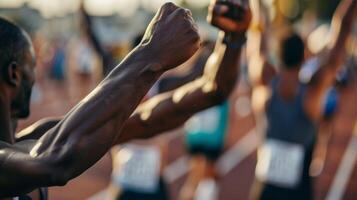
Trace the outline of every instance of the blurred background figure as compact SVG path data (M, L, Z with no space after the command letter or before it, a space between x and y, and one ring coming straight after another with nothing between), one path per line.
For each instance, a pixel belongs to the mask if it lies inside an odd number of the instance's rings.
M135 143L125 144L112 149L113 165L112 180L108 189L111 199L126 200L152 199L153 200L165 200L169 199L168 187L162 175L163 170L167 159L167 148L163 142L158 139L151 144L139 143Z
M229 112L229 102L224 102L223 104L206 110L199 113L192 117L185 125L186 137L185 135L186 148L191 157L190 164L190 170L185 184L184 184L180 194L181 195L180 199L200 199L215 200L219 199L218 196L219 189L217 181L218 177L215 167L216 162L222 153L225 145L225 135L227 132Z
M62 39L58 39L51 43L53 43L55 48L54 51L54 57L52 62L51 71L50 73L51 77L55 79L60 81L64 79L65 78L67 62L66 64L66 47L64 41L60 40Z
M336 30L330 21L341 0L313 0L309 1L297 0L261 0L259 7L254 0L250 4L253 14L253 23L249 30L247 47L242 52L241 72L239 76L244 76L245 67L249 64L250 82L239 81L229 100L211 112L205 111L194 116L185 126L148 141L137 141L118 146L95 166L65 187L51 188L49 192L50 199L87 199L124 198L141 188L134 185L144 181L123 176L123 171L135 168L133 174L150 172L148 176L142 178L154 184L165 198L178 199L186 193L193 198L204 200L217 194L216 198L224 200L245 199L261 195L263 187L269 185L266 180L264 185L257 184L259 178L255 176L256 161L255 152L259 146L264 147L253 131L264 132L261 113L266 112L264 108L257 112L251 113L251 108L262 107L266 95L272 92L271 83L275 82L276 88L291 87L290 83L298 79L303 86L313 83L327 57L337 58L340 50L330 56L325 56ZM41 118L51 116L61 116L90 91L131 48L141 41L142 30L157 9L165 0L51 0L0 0L0 16L14 20L29 32L33 40L37 56L36 83L33 90L31 107L38 111L29 119L18 123L20 128L29 125ZM304 158L311 157L303 170L304 179L312 182L304 187L310 190L305 194L310 196L312 187L315 199L356 199L357 172L354 157L347 152L355 152L353 144L357 137L352 130L357 120L357 109L355 105L357 100L356 25L353 30L348 32L350 38L346 46L346 55L339 65L338 75L322 95L319 105L322 114L319 121L311 120L315 135L311 140L312 144L305 147L310 150L304 154ZM208 42L203 43L201 50L189 61L178 68L163 75L145 98L144 103L159 94L170 92L202 77L205 72L206 61L214 50L214 42L217 38L217 29L206 23L207 9L211 0L174 0L174 2L191 10L194 18L198 23L200 33ZM288 84L281 78L271 82L277 74L285 73L279 52L282 36L290 30L294 30L303 42L304 54L301 64L301 70L294 70ZM225 131L209 129L211 134L203 134L206 124L207 119L216 119L221 124L227 124ZM277 89L276 96L287 102L293 97L297 90L289 88L289 96ZM227 122L211 113L227 113ZM200 152L194 151L196 146L204 146ZM206 147L216 153L210 154L204 151ZM142 171L142 165L153 166ZM300 138L307 141L311 134ZM165 124L167 118L162 118L161 125ZM177 112L176 117L183 113ZM19 133L18 137L24 139Z
M341 1L334 15L331 27L331 35L323 52L319 55L315 72L308 83L302 85L299 79L299 73L304 60L304 43L301 37L292 30L284 30L278 41L277 63L280 68L274 68L266 62L267 55L264 50L268 49L264 45L266 38L267 23L262 20L261 12L255 14L257 36L256 41L260 41L250 57L250 66L253 84L253 104L257 117L258 126L264 135L261 146L258 151L258 160L256 170L256 181L252 195L252 199L314 199L312 183L309 173L313 153L317 138L317 124L324 116L323 100L329 88L333 85L338 71L343 64L346 54L346 42L351 30L357 2L351 0ZM258 10L263 10L257 0Z

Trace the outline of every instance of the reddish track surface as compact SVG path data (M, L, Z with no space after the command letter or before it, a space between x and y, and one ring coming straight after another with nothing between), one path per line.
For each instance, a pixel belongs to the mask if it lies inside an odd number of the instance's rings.
M316 199L324 199L329 189L341 159L352 133L354 123L356 122L357 112L357 86L356 81L347 88L343 90L341 99L344 106L340 106L334 122L333 136L329 144L329 148L327 162L323 172L316 180ZM32 104L32 113L31 118L21 123L22 128L41 118L55 115L57 116L65 114L68 110L96 84L92 81L85 78L71 77L70 80L64 83L56 83L49 81L42 81L39 85L42 91L42 102ZM71 181L65 187L54 187L50 189L50 200L72 200L85 199L102 190L107 186L110 179L111 163L110 157L106 156L94 166L77 178ZM225 200L247 199L248 195L249 189L253 181L254 169L256 158L254 153L245 159L228 174L219 181L221 189L220 199ZM250 129L254 127L254 121L252 115L242 118L232 111L230 129L230 133L227 139L227 146L231 146L246 134ZM175 160L184 154L183 137L179 136L169 142L171 147L175 145L175 148L170 148L168 156L169 163ZM353 174L349 182L344 198L348 200L356 199L357 195L357 167L355 166ZM186 177L182 177L170 185L171 196L176 199L178 191ZM234 103L239 96L247 95L241 89L237 89L232 96L232 100Z

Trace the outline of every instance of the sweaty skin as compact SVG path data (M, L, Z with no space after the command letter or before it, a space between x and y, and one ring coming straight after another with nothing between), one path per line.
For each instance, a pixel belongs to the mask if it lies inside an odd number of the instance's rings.
M245 9L245 20L241 22L234 21L221 16L227 11L226 6L216 5L216 1L212 1L209 11L209 15L208 19L211 24L221 29L214 51L208 59L202 76L174 90L161 94L157 95L141 104L126 122L114 144L120 144L135 139L140 139L149 138L161 133L178 127L193 115L200 111L218 104L224 101L229 95L234 88L239 72L239 61L241 48L232 48L223 43L223 39L225 32L234 33L231 41L244 40L245 36L244 34L248 27L250 20L250 14L249 9ZM19 133L18 136L29 137L41 135L45 127L49 127L53 122L51 119L42 123L37 123L31 128ZM21 137L17 138L21 141Z
M151 86L163 72L179 65L191 57L199 47L199 37L192 18L187 10L178 7L171 3L166 3L157 13L148 27L142 43L137 47L85 98L59 121L54 127L48 130L37 140L25 140L14 144L4 140L0 142L0 197L10 197L25 194L39 187L43 187L63 185L82 173L101 158L118 138L118 132L124 124ZM10 106L12 99L10 88L0 94L0 112L1 136L12 136L11 125L11 110ZM33 65L27 69L33 71ZM174 44L172 40L177 40ZM5 84L2 80L1 84Z

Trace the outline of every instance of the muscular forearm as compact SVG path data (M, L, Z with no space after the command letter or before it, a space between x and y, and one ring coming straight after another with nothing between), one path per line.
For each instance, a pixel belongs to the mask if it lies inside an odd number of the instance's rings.
M10 196L22 194L35 188L66 184L67 181L79 175L96 162L105 154L112 145L124 123L149 89L162 73L181 64L190 58L197 50L199 46L199 36L189 12L171 3L167 3L162 6L148 26L143 42L120 64L85 98L76 106L56 125L48 131L38 140L27 140L13 145L0 141L0 196ZM8 119L5 124L9 124L11 112L7 110L6 115ZM177 39L173 46L173 39Z
M194 114L209 107L216 105L220 103L227 98L234 87L238 74L238 63L240 55L240 49L227 48L222 42L222 34L217 42L217 45L214 52L210 57L206 65L204 75L200 78L177 89L163 94L158 95L150 99L141 105L125 124L119 137L116 141L116 145L134 139L142 139L152 137L158 134L178 127L183 124L186 120Z
M207 88L207 93L210 93L221 101L225 100L229 95L235 86L236 81L239 76L239 63L240 57L241 47L235 47L233 48L226 45L223 41L224 34L225 33L221 32L217 41L216 49L209 59L204 72L203 78L208 80L205 84L203 90L205 91ZM244 40L245 36L239 35L231 39L234 40Z
M213 50L210 49L209 45L206 46L208 47L204 47L201 51L196 62L195 62L190 71L185 74L181 76L171 76L163 78L160 80L159 89L159 93L162 93L170 91L175 89L183 85L193 81L203 75L205 65L207 61Z
M56 166L66 169L65 179L70 179L78 175L88 168L103 156L111 146L117 135L118 131L146 93L150 87L161 74L163 72L153 70L155 63L149 62L151 58L144 57L145 53L139 50L130 55L125 61L115 68L111 74L100 83L98 87L83 100L53 128L45 135L40 139L30 153L33 157L50 157ZM97 145L99 141L101 145Z

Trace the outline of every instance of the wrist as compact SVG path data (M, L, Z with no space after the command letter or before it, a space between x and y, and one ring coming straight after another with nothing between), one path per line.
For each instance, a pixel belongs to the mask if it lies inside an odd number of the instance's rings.
M157 73L162 73L166 70L164 70L164 66L162 62L157 55L154 55L152 49L148 46L150 45L138 45L134 50L134 54L136 54L137 55L139 60L144 62L147 63L147 67L144 69Z
M243 45L244 45L246 41L246 37L245 32L243 33L225 32L224 35L223 39L223 43L227 45L228 48L237 49L241 49Z

